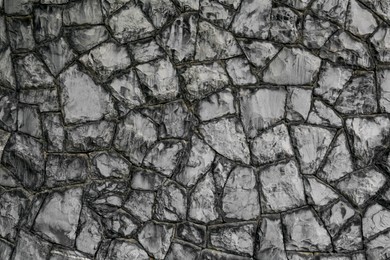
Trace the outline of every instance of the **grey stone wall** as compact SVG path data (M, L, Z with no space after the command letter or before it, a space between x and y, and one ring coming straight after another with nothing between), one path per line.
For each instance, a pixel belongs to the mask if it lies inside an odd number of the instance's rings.
M156 259L179 260L390 260L390 0L0 0L0 260L139 260Z

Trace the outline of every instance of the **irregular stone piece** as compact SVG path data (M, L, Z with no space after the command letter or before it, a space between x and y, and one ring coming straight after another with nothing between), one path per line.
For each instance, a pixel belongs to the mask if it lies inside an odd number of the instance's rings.
M380 90L380 96L379 103L381 111L389 113L390 109L390 86L389 88L390 82L390 70L378 70L376 76L377 74L377 82L379 86Z
M152 212L155 199L155 194L154 192L142 191L137 191L133 190L135 191L131 191L127 200L124 205L125 208L134 216L145 222L151 219L152 217ZM167 194L168 196L171 194Z
M357 219L350 223L348 224L346 228L341 231L341 232L333 241L335 249L338 252L349 252L363 249L362 237L361 232L361 226L360 221L361 220Z
M131 215L124 211L120 209L116 211L105 215L105 218L103 219L105 228L109 235L123 237L128 237L134 235L138 227L138 226L135 220Z
M286 230L286 239L287 237L286 246L286 250L319 251L326 251L331 245L331 241L329 236L325 228L321 224L311 209L305 208L307 209L301 209L291 213L286 214L282 216L283 220Z
M188 187L194 186L198 180L203 175L209 170L214 159L215 153L207 144L196 135L191 138L192 147L191 148L189 157L187 162L183 169L176 175L176 180L180 183Z
M222 88L229 84L229 79L225 71L222 66L218 63L214 62L214 63L202 65L194 65L185 69L181 75L184 80L185 87L189 95L190 99L200 98L204 96L209 93Z
M234 33L239 36L251 38L265 39L268 37L268 33L270 26L270 20L272 4L271 0L257 0L253 1L249 0L243 0L239 10L234 18L233 22L231 26Z
M109 18L108 22L109 26L113 32L113 36L120 42L123 43L137 40L151 36L154 30L153 26L146 17L139 6L137 6L134 2L130 2L127 4L111 17Z
M114 109L111 97L100 85L96 85L90 76L80 71L76 64L61 74L59 78L61 85L61 99L63 107L65 123L76 123L99 120L105 118L109 118L115 115L116 113Z
M157 99L163 101L175 98L179 92L179 87L176 69L174 68L172 64L167 58L139 65L136 67L138 75L142 84L146 85L151 95Z
M117 260L137 259L142 260L148 260L150 259L146 252L133 240L115 239L110 244L109 249L108 247L107 257L108 259Z
M25 50L32 51L35 47L35 42L33 34L33 28L32 19L25 17L21 18L11 17L7 17L7 26L10 44L13 51L27 51Z
M289 161L288 162L284 162L260 170L260 196L262 212L267 213L278 212L302 206L305 204L305 197L303 183L298 171L295 161Z
M10 240L14 240L17 234L17 228L19 223L27 212L28 208L27 209L28 203L28 199L26 195L20 191L15 190L13 191L3 192L0 196L0 203L1 207L0 216L0 236Z
M225 6L214 0L201 0L200 3L200 15L205 19L210 21L218 26L223 28L226 29L228 28L233 18L234 14L234 12L230 9Z
M198 25L199 27L197 37L196 48L195 53L195 60L203 61L208 60L223 59L228 58L242 54L241 50L233 35L229 32L221 29L205 21L200 21Z
M47 89L37 89L21 90L19 93L19 101L23 103L34 105L38 105L40 113L41 112L58 111L60 110L57 92L57 88L51 88Z
M173 242L167 254L166 259L176 260L185 259L192 260L196 260L199 254L200 248L196 247L193 246L189 244L179 243Z
M18 131L25 133L37 138L41 138L42 136L42 128L40 119L39 110L37 107L21 105L19 105L18 112Z
M80 60L86 67L92 69L98 76L100 80L104 81L115 72L122 70L130 66L131 62L125 47L116 44L111 42L106 42L98 46L93 49L87 54L83 55Z
M23 89L24 88L46 87L54 85L54 79L49 73L46 69L43 63L33 54L28 54L24 58L16 60L16 72L18 79L19 86Z
M6 24L5 17L4 15L0 15L0 49L5 49L7 47L9 43L6 28ZM1 2L4 0L0 0L0 9L2 7L2 3ZM5 248L5 252L7 252L6 250Z
M130 166L127 160L117 153L113 152L109 152L103 151L105 152L99 152L93 155L92 162L93 168L97 175L107 178L109 177L124 178L130 175Z
M234 97L230 89L226 89L221 91L220 91L209 96L201 100L198 104L197 109L199 116L202 121L206 121L229 114L234 114L236 111L234 101Z
M376 203L372 205L367 208L363 218L362 223L363 234L365 238L369 238L374 235L380 232L389 228L390 228L390 210L387 209L383 207L383 206Z
M42 56L44 61L54 76L57 76L76 56L73 50L69 47L68 43L63 39L65 38L61 38L55 41L52 41L40 48L39 51Z
M23 15L27 15L31 13L32 9L32 2L34 1L28 0L4 0L4 10L6 14L13 15L18 14Z
M246 255L253 255L254 243L254 238L256 230L256 225L252 223L248 224L228 224L215 226L210 228L209 234L210 240L210 245L217 248L237 253L242 253Z
M216 154L213 166L212 172L215 180L215 184L218 190L219 191L223 191L222 190L231 171L236 165L236 163L228 159L217 154Z
M34 31L35 39L40 42L47 40L51 40L57 37L60 33L62 26L62 9L58 7L54 6L50 6L46 5L47 6L41 6L35 9L34 10Z
M13 172L16 177L22 184L22 185L28 189L37 190L42 186L44 179L44 162L43 147L42 143L33 138L26 135L18 134L13 134L10 138L5 148L4 149L2 161L5 166Z
M255 90L247 89L240 90L240 102L241 116L244 128L248 137L252 138L256 136L258 132L280 121L284 118L286 97L287 93L284 88L279 88L271 89L264 88Z
M0 186L14 188L18 186L18 182L17 182L16 178L14 178L13 174L3 166L0 166Z
M110 84L111 91L113 96L122 102L124 102L130 108L141 105L141 104L145 103L145 97L140 87L140 84L137 77L135 72L132 69L129 73L125 74L114 79Z
M361 6L362 5L355 0L350 0L349 10L346 21L347 23L347 29L352 33L364 36L368 34L371 34L376 28L378 24L377 23L374 17L371 12Z
M156 218L159 220L178 221L186 219L186 210L187 200L186 193L185 189L181 187L176 183L171 181L164 184L158 192L157 195L157 200L155 211Z
M81 211L79 227L80 225L79 231L77 235L76 242L76 248L81 251L89 254L94 255L98 249L101 241L103 237L101 224L97 221L95 215L88 209L85 206Z
M203 245L205 241L206 235L206 227L204 226L198 225L191 222L185 222L183 223L179 223L177 226L176 234L179 238L197 245Z
M270 34L270 38L275 41L283 43L290 43L294 42L298 39L299 33L298 35L299 30L298 26L300 25L298 19L299 19L298 15L293 12L292 10L286 7L277 7L272 9L271 22Z
M337 29L335 25L331 23L327 20L314 17L310 15L306 15L303 27L303 43L306 47L311 48L320 48L324 45L327 40Z
M12 259L18 260L27 259L46 260L50 252L51 244L45 241L39 237L32 234L26 232L22 230L19 234L18 241L15 249L14 258Z
M374 117L348 118L345 122L348 133L351 137L350 140L354 155L364 164L366 165L373 160L377 152L382 149L388 145L385 141L390 134L390 120L387 116L379 115Z
M260 228L258 231L258 236L260 240L256 248L255 255L257 259L270 259L287 260L286 254L285 254L283 238L281 221L279 216L269 216L262 218Z
M224 213L226 218L246 220L255 219L259 216L260 212L259 197L256 185L256 177L253 169L241 166L237 166L230 174L228 178L224 188L224 192L222 198L222 210Z
M351 199L356 205L361 206L369 199L376 194L381 187L386 183L386 178L383 174L379 172L374 169L366 169L351 173L347 177L343 179L337 184L337 188L343 193ZM359 187L358 189L355 187Z
M308 115L307 122L311 124L321 125L326 126L335 127L339 128L342 127L342 119L336 114L334 110L326 105L322 102L323 101L315 100L311 108L310 114Z
M338 97L345 85L352 75L352 71L353 70L341 67L337 67L327 62L325 62L319 75L319 79L316 88L314 88L314 93L322 97L326 101L332 104L336 101Z
M300 167L303 174L314 174L317 170L320 164L324 158L330 144L333 138L334 132L330 130L321 127L305 125L300 125L296 126L291 126L291 134L298 151L298 159L300 163Z
M370 38L370 42L371 42L375 49L377 54L376 57L379 61L384 62L390 62L390 46L389 42L390 38L390 28L388 27L380 27L374 35Z
M243 128L238 120L234 118L223 118L217 121L214 121L200 125L199 130L205 141L207 143L220 154L227 157L228 159L240 161L244 163L249 163L250 159L250 155L249 148L247 144Z
M98 24L103 22L103 14L102 16L100 1L98 2L91 0L82 0L68 6L63 12L63 21L65 25L72 25L93 24Z
M348 5L348 1L338 0L318 0L313 3L313 4L311 8L320 18L323 18L340 24L343 25L346 17L347 9Z
M12 134L8 132L0 129L0 158L2 158L2 155L5 147L7 143L9 138L11 135ZM211 160L210 163L211 165Z
M163 26L176 15L176 10L174 5L171 1L167 0L141 0L141 3L143 11L147 14L156 28L160 28Z
M14 71L12 62L11 57L11 50L12 49L8 48L4 50L0 50L0 84L4 85L4 86L16 89Z
M76 152L84 152L98 150L103 149L107 149L111 144L114 135L115 129L115 125L113 122L105 121L101 121L99 122L93 123L75 126L69 127L66 131L66 137L67 135L66 143L66 147L67 151Z
M338 201L338 202L331 206L331 207L324 211L321 217L323 220L329 232L332 237L336 235L340 230L342 226L348 222L355 214L355 212L353 208L346 203L342 201Z
M224 253L223 252L210 249L205 249L201 251L200 259L211 260L250 260L253 259L249 257L245 257L232 254Z
M78 251L66 249L54 248L56 249L51 250L50 255L50 260L66 260L70 259L75 260L92 260L92 258L86 257L86 255Z
M260 41L248 40L240 40L239 43L244 53L250 62L256 66L261 68L264 67L279 51L281 49L271 42Z
M188 214L189 218L204 223L208 223L214 221L219 218L219 214L216 207L218 198L216 192L215 182L211 173L205 175L204 179L198 182L191 194L189 200L189 210Z
M320 182L319 180L314 177L307 177L304 181L305 192L306 192L308 198L307 199L310 204L317 206L323 206L327 205L335 200L339 198L338 194L329 187L324 183Z
M284 47L278 54L275 59L272 60L266 69L263 74L263 81L269 83L281 85L298 85L311 84L318 71L320 67L321 59L307 51L297 48L290 48Z
M379 235L379 236L370 241L366 244L367 260L383 260L387 259L390 254L390 250L388 246L390 242L390 232L387 232L387 233Z
M34 224L34 230L41 234L51 241L57 243L70 247L73 246L76 237L76 233L81 209L81 204L82 188L73 188L62 192L54 192L47 197L44 204L39 212Z
M345 114L370 114L375 113L377 109L376 90L375 84L374 73L365 72L361 74L356 76L352 76L352 79L344 86L343 90L335 103L335 109Z
M159 224L152 222L148 222L141 230L138 236L138 240L147 251L157 259L164 259L165 255L166 255L169 248L174 230L173 226L166 224Z
M257 80L255 76L251 73L250 67L247 60L243 58L232 58L226 62L226 68L229 74L229 75L232 79L234 85L236 85L255 84Z
M390 2L387 0L383 1L377 0L363 0L362 2L369 6L369 8L373 10L382 17L388 21L390 21L390 15L388 12L390 6Z
M63 151L65 138L65 131L63 127L62 116L58 113L49 113L43 115L42 123L43 127L43 134L47 141L47 150L50 152L59 152Z
M163 31L161 36L163 44L164 44L175 61L181 62L193 59L195 48L197 28L198 18L195 14L185 14L180 16L172 23L170 27Z
M347 174L353 171L353 167L351 155L348 149L348 146L346 138L345 133L341 133L336 139L329 151L329 153L324 161L325 161L324 165L320 171L318 172L318 176L328 182L332 182L337 180L343 177Z
M153 40L147 40L142 42L138 42L130 44L131 53L132 53L135 60L136 61L141 63L146 62L153 61L151 60L162 58L166 55L162 47L158 45L156 41L152 39Z
M350 65L360 66L364 68L368 68L372 66L372 59L370 55L369 51L366 45L362 42L357 39L344 31L339 31L332 35L327 42L321 49L320 53L320 57L322 58L331 60L332 62L343 63ZM342 2L347 3L347 1L339 1Z
M99 25L88 28L72 29L70 32L70 40L72 44L72 45L77 51L82 52L89 50L96 46L105 41L109 38L109 33L105 26Z
M311 101L312 97L312 90L310 89L298 88L291 87L287 89L287 95L286 108L287 112L286 114L286 118L292 121L295 121L306 120L307 117L310 110Z
M10 243L4 242L6 241L1 240L0 243L0 255L1 259L5 259L6 260L10 259L13 251L13 248L12 248Z
M49 187L53 187L63 185L74 182L83 182L87 177L89 171L88 168L88 162L86 156L80 155L48 155L46 163L46 175L45 184Z

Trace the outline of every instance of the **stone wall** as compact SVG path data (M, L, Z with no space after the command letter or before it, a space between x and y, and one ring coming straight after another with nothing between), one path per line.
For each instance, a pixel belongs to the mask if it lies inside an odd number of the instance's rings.
M156 259L179 260L385 260L390 258L390 82L390 0L0 0L0 260L141 260Z

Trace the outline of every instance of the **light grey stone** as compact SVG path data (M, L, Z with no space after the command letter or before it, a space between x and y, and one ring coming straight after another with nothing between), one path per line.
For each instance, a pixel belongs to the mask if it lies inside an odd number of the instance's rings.
M296 9L304 9L309 5L310 1L311 0L282 0L282 2L287 4L295 8Z
M337 23L344 24L347 12L347 9L349 1L337 0L316 0L312 5L311 7L314 12L321 18L327 19Z
M101 10L101 6L100 1L90 0L82 0L69 5L63 12L63 21L65 25L71 25L94 24L98 24L103 22L103 16Z
M389 88L390 82L390 70L382 69L384 70L378 70L376 74L377 78L377 84L379 85L380 91L380 95L379 104L381 111L385 112L389 112L390 110L390 86Z
M185 259L192 260L196 260L199 254L200 248L193 246L189 244L173 242L169 250L165 259L170 260L178 260Z
M161 46L158 45L156 41L152 39L153 40L147 40L142 42L138 42L130 44L130 49L135 61L142 63L143 62L147 62L164 57L165 53Z
M244 53L250 62L256 66L262 68L267 65L268 62L279 52L280 48L281 47L277 47L274 43L270 42L263 41L247 40L240 40L239 43Z
M42 127L38 107L22 105L19 105L18 112L18 131L25 133L37 138L41 138L42 136Z
M370 39L370 41L374 47L377 53L377 59L382 62L390 62L390 43L389 45L390 36L389 31L390 33L390 28L388 27L380 27L373 35Z
M17 97L15 92L3 91L0 88L0 124L1 128L5 130L10 132L12 131L16 131L17 125L17 106L18 102Z
M150 19L155 27L158 29L162 27L176 15L176 11L175 6L171 1L167 0L141 0L141 2L140 3L145 14L147 14Z
M223 252L210 249L205 249L201 251L200 259L211 260L249 260L253 258L240 256L238 255L225 253Z
M317 178L313 177L308 177L304 179L304 184L305 190L307 197L308 202L313 205L318 206L325 206L339 198L339 195L331 188L324 183L318 180Z
M252 74L250 67L250 66L247 60L243 58L231 58L233 59L229 59L226 63L226 68L229 75L232 79L234 85L238 85L255 84L257 81L256 77Z
M379 204L375 203L367 208L364 214L364 216L362 220L362 226L363 234L365 238L369 238L374 235L389 228L390 228L390 210L386 209L386 208Z
M146 102L145 97L141 89L141 87L135 72L132 69L130 72L118 77L114 78L110 84L111 91L112 95L120 101L126 104L130 108L132 108L143 104Z
M29 200L25 194L18 190L3 192L0 196L1 213L0 216L0 236L4 238L12 241L16 238L18 226L24 215L27 213Z
M51 248L51 244L45 241L39 237L35 236L31 233L22 230L19 234L18 240L13 258L15 260L32 259L41 260L45 260L48 256Z
M11 172L4 167L5 166L0 166L0 186L14 188L18 186L18 183L16 179ZM4 138L4 135L1 136Z
M292 121L297 121L306 120L307 117L310 110L311 103L312 97L312 89L299 88L295 87L289 87L287 89L286 114L286 118Z
M372 33L376 28L378 24L377 24L376 20L371 12L364 8L360 3L355 0L350 0L349 8L346 21L347 25L346 26L349 31L355 34L364 36Z
M314 100L312 107L307 119L307 122L311 124L327 126L339 128L342 127L343 122L342 120L331 107L328 106L323 102L319 100Z
M335 236L346 223L355 215L355 211L354 210L351 206L343 201L339 201L333 205L329 208L325 210L322 214L321 218L322 218L331 236Z
M91 49L96 46L105 41L109 38L109 33L107 29L103 26L101 25L97 25L89 28L86 28L72 29L70 33L70 43L71 41L73 47L79 52L83 52Z
M226 89L210 95L203 99L199 101L197 107L197 111L201 120L206 121L216 118L224 116L230 114L234 114L236 111L234 97L230 89Z
M283 237L281 221L280 217L276 215L272 215L274 216L269 216L262 218L260 227L258 231L259 243L256 248L255 255L257 259L268 259L283 260L287 260L287 257L285 251Z
M218 190L222 190L231 171L236 165L236 163L224 157L217 154L216 154L213 166L212 173L214 177L215 183L216 186Z
M77 260L92 260L92 258L90 258L78 251L67 249L53 248L55 249L51 250L50 256L49 260L70 260L68 259Z
M6 242L2 240L0 242L0 255L1 259L7 260L11 259L11 256L13 251L12 244Z
M343 229L333 241L335 249L338 252L351 252L364 249L363 248L363 244L361 230L361 224L359 219L357 219L352 222L348 224L346 228Z
M176 234L179 238L197 245L203 245L206 240L206 227L204 226L198 225L191 222L185 222L177 225L177 227Z
M142 249L134 240L114 239L110 244L107 255L108 258L114 260L122 260L133 259L146 260L150 259L144 249Z
M367 260L383 260L387 259L390 254L390 249L388 246L390 242L390 232L386 232L385 234L382 234L370 241L366 244L366 250Z
M5 16L4 15L0 15L0 49L5 49L9 44L6 28ZM3 0L0 0L0 8L2 7L1 4L2 4L1 1Z
M155 215L158 220L165 221L178 221L185 220L186 216L186 209L187 201L186 190L174 182L170 181L165 183L164 184L157 193L156 205L155 210Z
M234 13L232 10L221 4L218 1L214 0L200 0L200 16L204 18L205 19L210 21L218 26L222 27L225 29L227 29L233 19Z
M49 113L44 115L42 121L43 129L43 133L44 135L47 140L47 150L50 152L59 152L63 151L65 138L65 131L63 127L62 116L58 113Z
M138 236L138 240L147 251L157 259L164 259L167 253L171 243L172 237L174 231L174 227L170 225L166 224L159 224L152 222L147 222L141 230Z
M299 16L290 9L286 7L277 7L272 9L271 21L270 34L270 38L276 42L287 43L293 43L298 39L299 35L299 29L300 23L298 20Z
M97 175L107 178L111 177L122 178L127 178L130 174L130 166L129 162L118 153L112 152L102 151L104 152L98 152L92 155L92 168Z
M103 239L102 228L101 224L96 220L96 216L88 208L84 207L81 212L79 226L79 231L76 238L76 247L78 250L91 255L95 255L99 247L101 240Z
M306 47L311 48L316 48L314 49L320 48L324 45L328 38L337 30L336 26L327 20L314 17L308 14L305 18L303 26L303 34L302 32L303 39L303 43Z
M138 191L134 190L129 193L129 194L128 198L124 205L124 208L128 210L132 215L145 222L151 219L152 217L152 212L155 199L155 193L150 191Z
M34 32L36 40L40 42L47 40L51 40L59 36L62 26L63 19L62 18L62 9L58 7L45 5L38 8L34 9Z
M375 0L363 0L362 2L369 6L369 8L373 10L382 17L388 21L390 20L390 15L388 12L390 6L390 2L387 0L383 1Z
M190 11L188 10L199 10L199 0L177 0L177 1L182 8L182 9Z

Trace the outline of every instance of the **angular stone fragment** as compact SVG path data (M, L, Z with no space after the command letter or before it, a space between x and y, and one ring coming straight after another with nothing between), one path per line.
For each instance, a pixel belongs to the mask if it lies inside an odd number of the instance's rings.
M327 42L321 49L320 53L320 57L322 58L331 60L332 62L343 63L350 65L360 66L364 68L368 68L372 66L372 59L370 55L369 51L366 45L353 36L344 31L339 31L332 35ZM346 3L348 1L341 1Z
M368 7L374 11L382 17L388 21L390 20L390 15L388 12L390 6L390 2L387 0L382 1L380 0L363 0L362 2L367 5L368 5Z
M366 169L351 173L348 176L337 183L337 188L343 193L351 199L356 205L361 206L368 200L378 192L383 186L386 182L386 178L383 174L379 172L374 169Z
M8 141L10 136L11 136L11 133L10 133L6 131L4 131L0 129L0 158L2 158L2 155L5 147ZM210 163L211 165L211 160Z
M390 232L385 232L387 233L382 234L370 241L366 244L367 260L383 260L387 259L390 254L390 249L388 245L389 245L390 241Z
M251 38L265 39L268 37L268 33L270 26L270 19L272 4L271 0L257 0L253 1L249 0L243 0L239 10L234 18L233 22L231 26L234 33L239 36Z
M43 134L47 141L47 150L50 152L59 152L63 151L65 138L65 131L63 127L62 116L58 113L47 113L49 114L44 114L42 121L43 129Z
M345 133L340 133L342 134L338 135L335 141L330 149L325 161L324 165L320 171L318 172L318 176L328 182L332 182L337 180L343 177L347 174L353 171L353 167L352 160L350 152L348 148L348 144L346 138Z
M363 249L363 248L360 219L356 219L351 223L348 224L346 228L341 231L341 232L333 241L335 249L338 252L350 252Z
M103 151L105 152L99 152L93 155L92 162L93 168L96 174L103 177L107 178L111 177L122 178L129 176L130 172L130 166L128 161L119 154L114 152L109 152Z
M337 0L316 0L311 7L314 12L321 18L327 19L340 24L343 25L346 17L347 9L349 1Z
M118 0L114 1L108 0L103 0L102 3L102 9L103 13L105 16L109 16L118 10L127 3L131 1L127 0Z
M311 48L321 48L327 40L337 29L335 25L331 23L327 20L314 17L310 15L306 15L303 27L303 43L306 47Z
M154 192L142 191L134 191L136 190L129 192L129 196L127 200L124 205L125 209L127 209L131 214L139 219L144 222L149 221L152 217L152 212L155 200L155 194ZM171 194L166 194L169 195Z
M32 9L32 2L34 1L28 0L4 0L4 10L6 14L11 15L19 14L20 15L27 15L31 13Z
M380 27L377 31L370 39L370 41L374 47L376 51L376 57L379 61L384 62L390 62L390 43L389 45L390 37L390 28L388 27Z
M52 73L56 76L76 57L76 55L73 50L69 46L69 44L62 38L58 39L58 40L50 42L39 49L39 51L42 56L44 61Z
M279 216L268 216L263 218L262 219L260 227L258 231L259 242L256 248L255 255L257 259L270 259L287 260L286 254L285 254L283 238L281 221Z
M221 225L210 227L209 235L210 239L210 245L219 249L230 251L236 253L241 253L247 255L253 255L254 243L254 238L256 230L256 225L252 223L246 224L229 224ZM231 239L234 237L236 239Z
M271 21L270 34L270 38L275 41L283 43L290 43L294 42L298 39L299 33L299 23L298 19L299 19L298 15L290 9L286 7L277 7L272 9Z
M326 251L331 245L331 240L325 228L318 219L312 209L306 208L305 209L301 209L291 213L286 214L282 216L286 231L286 250L309 251Z
M140 84L135 73L132 69L129 73L125 74L114 79L110 84L111 91L113 96L119 100L124 103L130 108L141 105L141 104L145 103L145 97L140 87Z
M0 186L5 187L10 187L14 188L18 186L19 186L17 181L15 177L14 177L12 173L3 166L0 166Z
M154 26L158 29L162 27L170 20L176 15L176 11L175 6L171 1L167 0L141 0L141 5L144 12L144 13L148 15Z
M323 66L321 71L319 75L319 79L316 88L314 88L314 93L322 97L326 101L332 104L336 101L338 97L345 85L352 75L352 71L353 70L341 67L337 67L327 62Z
M100 1L98 2L91 0L82 0L68 6L63 12L63 21L65 25L72 25L93 24L98 24L103 22L103 14L102 16Z
M94 255L98 249L101 241L103 237L101 224L95 219L97 218L88 208L84 207L81 212L79 226L79 231L77 235L76 242L76 248L81 251L89 254Z
M236 85L255 84L257 81L256 77L252 74L250 67L247 60L243 58L235 58L228 60L226 63L226 68L229 75L232 79L234 85Z
M307 122L311 124L321 125L326 126L335 127L339 128L342 127L342 119L336 114L334 110L326 105L322 102L323 101L315 100L311 108L310 114L308 115Z
M66 246L73 246L76 237L76 233L81 209L81 197L83 192L81 188L72 188L61 192L54 192L47 197L44 204L39 212L34 224L34 230L36 231L51 241Z
M18 79L19 86L23 89L25 88L46 87L54 85L54 79L49 73L46 69L44 64L33 54L28 54L24 58L16 60L16 72Z
M94 71L98 76L100 80L104 81L108 79L112 74L120 70L122 70L130 66L131 62L130 58L125 47L116 44L111 42L106 42L98 46L93 49L87 54L83 55L79 60L87 67Z
M250 159L250 155L249 148L246 142L246 138L242 126L238 120L234 118L223 118L217 121L214 121L200 125L199 130L205 141L214 149L219 153L229 159L233 160L237 160L245 163L249 163Z
M7 20L7 25L9 38L11 47L13 51L32 51L35 47L35 42L33 34L33 28L32 19L26 17L20 18L12 17L8 17Z
M107 29L103 26L101 25L97 25L89 28L72 29L70 32L70 41L72 45L77 51L82 52L89 50L96 46L105 41L109 38L109 33Z
M308 202L313 205L318 206L323 206L327 205L335 200L339 198L338 194L334 191L331 188L314 177L307 177L304 181L305 192L306 192Z
M297 121L306 120L307 117L309 112L311 103L312 95L312 90L310 89L298 88L291 87L286 90L288 91L287 95L286 108L287 112L286 114L286 118L292 121Z
M105 121L100 121L100 122L81 125L69 127L66 131L66 137L67 135L66 143L66 147L67 151L76 152L84 152L98 150L103 149L107 149L111 144L114 134L115 129L115 125L113 122Z
M387 209L381 205L376 203L372 205L367 208L362 221L362 226L363 234L365 238L369 238L374 235L380 232L389 228L390 228L390 210Z
M179 243L173 242L167 254L166 259L175 260L185 259L192 260L196 260L199 254L200 248L190 245L192 244Z
M143 249L133 240L116 239L111 242L106 256L108 259L117 260L137 259L142 260L148 260L150 259L144 249Z
M232 114L236 112L234 101L234 97L230 89L225 89L209 96L201 100L198 104L197 109L199 116L202 121L206 121L229 114Z
M233 35L229 32L221 29L205 21L200 21L198 25L199 29L198 30L195 54L195 60L203 61L208 60L223 59L228 58L242 54L241 50Z
M237 219L246 220L255 219L259 216L260 212L259 197L256 184L256 177L253 169L241 166L237 166L230 174L228 178L224 188L224 192L222 198L222 210L224 213L226 218L233 219Z
M352 79L345 85L343 90L335 103L335 109L345 114L371 114L376 112L377 110L376 89L374 81L374 73L370 72L364 72L359 75L353 76L352 75Z
M115 115L116 113L114 109L111 96L99 85L95 84L91 77L80 70L77 65L74 65L61 74L59 78L61 85L61 99L63 107L65 123L76 123L99 120L105 118L109 118Z
M187 203L186 190L174 182L172 181L164 184L158 192L157 195L157 201L155 209L155 215L158 220L167 221L180 221L186 219L186 207Z
M339 232L343 225L347 223L355 214L355 212L353 208L346 203L342 201L339 201L333 205L329 208L324 211L321 217L323 220L329 232L332 237L334 236Z
M305 204L305 199L303 183L298 171L295 161L289 161L288 162L284 162L260 170L260 196L262 212L267 213L278 212L302 206Z
M195 48L197 28L198 18L195 14L184 14L179 17L174 21L170 27L163 31L161 36L163 44L164 44L175 61L181 62L193 59Z
M10 259L13 251L13 248L12 248L10 243L4 242L6 241L1 240L0 243L0 258L3 259L7 260Z
M381 111L389 113L390 109L390 70L382 69L384 70L381 70L377 71L377 82L379 86L380 90L380 96L379 103Z
M39 107L40 112L58 111L60 110L59 105L58 97L56 88L50 88L48 89L37 89L21 90L19 93L19 101L23 103L29 104L36 105Z
M177 225L177 227L176 234L179 238L197 245L203 245L205 241L206 237L206 227L189 222L184 222L186 223L181 223Z
M291 133L294 145L295 145L298 151L298 159L300 163L300 167L303 174L314 174L317 170L323 159L334 136L334 132L330 130L321 127L305 125L300 125L296 126L291 126Z
M11 48L6 48L8 49L0 50L0 84L4 85L4 86L16 89L14 71L11 56Z
M10 169L21 183L25 187L29 189L35 190L39 189L42 185L44 180L44 162L43 147L42 143L33 138L26 135L18 134L13 134L10 138L5 148L4 149L2 161L4 165Z
M260 131L280 121L284 118L286 97L287 93L284 88L277 88L273 89L264 88L255 90L247 89L240 90L240 101L241 117L246 134L251 138L255 137L258 133Z
M111 17L109 18L108 22L109 26L113 32L113 36L120 42L123 43L137 40L151 36L154 30L153 26L146 17L139 6L137 6L134 2L130 2Z
M138 240L147 251L157 259L164 259L165 255L166 255L169 248L174 230L173 226L166 224L159 224L152 222L148 222L141 230L138 236Z
M244 53L250 62L256 66L261 68L264 67L279 51L281 49L271 42L260 41L248 40L240 40L239 43Z
M15 190L13 191L4 192L0 196L0 203L1 207L0 216L0 236L10 240L14 240L16 236L19 222L23 219L23 217L27 212L28 199L26 195L20 191ZM0 255L1 257L1 250Z
M205 175L204 179L198 182L191 194L189 200L189 210L188 214L189 218L204 223L208 223L213 221L219 218L219 214L216 207L217 203L218 195L217 197L216 191L215 182L211 173Z
M19 105L18 112L18 131L25 133L37 138L41 138L42 136L42 129L40 117L39 113L39 109L36 107L23 105Z
M218 191L221 191L225 185L227 179L231 171L236 165L236 163L228 159L217 154L216 154L213 166L212 173L214 177L216 187L217 187Z
M221 4L218 1L214 0L201 0L200 3L200 14L204 19L209 20L213 23L220 27L227 29L233 19L234 13L232 10Z
M305 252L301 252L287 251L287 256L289 260L314 260L314 253ZM336 259L337 260L350 260L348 259ZM331 260L335 260L335 259L331 259Z
M46 163L46 176L45 183L49 188L57 186L64 185L75 182L83 182L87 177L89 171L88 168L88 162L86 156L80 155L48 155Z
M35 39L40 42L47 40L51 40L57 37L60 33L62 26L62 9L58 7L54 6L49 6L40 6L34 10L34 29Z
M14 258L12 259L18 260L27 259L46 260L50 252L51 244L45 241L39 237L27 232L22 230L19 234L18 241L15 249Z
M321 59L307 51L297 48L290 48L284 47L278 54L275 59L271 61L271 62L266 69L263 74L263 81L269 83L281 85L298 85L311 84L317 73L320 67Z
M163 101L175 98L179 92L179 87L177 73L171 62L166 58L162 59L148 63L139 65L136 67L138 75L142 84L146 85L151 95L157 99Z
M223 67L218 63L214 62L214 63L202 65L194 65L185 69L181 75L184 80L185 87L191 99L200 98L204 96L209 93L222 88L229 84L229 79Z
M202 140L195 134L191 139L192 148L191 148L189 157L187 162L183 169L176 175L176 180L183 185L191 187L197 182L199 178L209 170L214 159L215 152Z
M345 122L348 133L351 137L350 140L354 155L364 164L366 165L373 160L377 152L388 146L387 142L385 142L390 134L390 119L386 116L382 115L378 115L374 117L362 117L348 118Z
M378 24L377 23L372 13L366 9L362 7L360 3L355 0L350 0L349 12L348 12L346 21L347 25L347 29L351 32L355 34L364 36L368 34L371 34L376 28Z
M107 233L111 236L116 237L116 236L123 237L129 237L135 234L136 231L138 227L137 223L138 224L132 216L126 212L120 209L116 211L105 215L103 222Z
M205 249L201 251L200 259L213 260L250 260L254 258L240 256L232 254L225 253L223 252L210 249Z
M158 45L156 41L152 39L153 40L147 40L142 42L138 42L130 44L130 49L135 61L142 63L143 62L147 62L151 61L155 59L163 58L165 55L165 53L162 47Z

